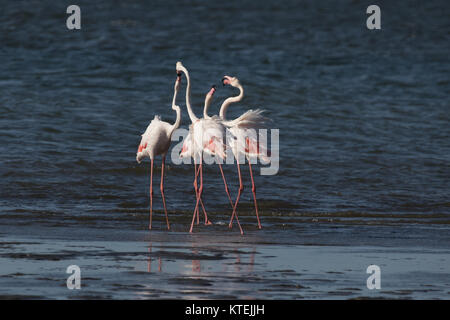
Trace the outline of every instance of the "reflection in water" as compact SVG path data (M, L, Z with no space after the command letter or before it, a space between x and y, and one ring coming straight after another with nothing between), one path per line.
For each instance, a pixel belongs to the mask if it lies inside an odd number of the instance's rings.
M250 261L248 270L251 274L252 273L254 268L255 256L256 249L257 248L253 247L252 252L250 256Z
M255 255L256 249L253 247L252 251L249 257L249 262L247 263L241 261L241 254L240 252L236 252L236 261L234 265L235 265L236 272L241 272L241 266L246 265L247 265L247 268L244 270L247 272L252 273L254 268L255 259Z
M200 260L192 260L192 271L197 273L201 273L201 267ZM198 256L198 251L195 247L194 249L191 249L193 253L194 256Z
M210 276L216 272L228 274L228 266L233 265L233 274L240 273L251 273L254 269L256 249L257 248L253 247L247 251L243 248L235 249L231 254L215 258L212 254L216 252L217 248L204 247L200 248L193 244L190 249L179 247L164 253L170 257L172 253L175 259L166 259L169 266L168 272L177 274L179 273L185 276ZM155 261L158 260L158 272L163 272L161 255L157 251L153 253L153 244L151 241L148 246L147 272L152 272L152 263L155 268ZM189 264L184 263L180 267L177 256L184 255L192 262Z
M238 252L237 254L235 266L236 272L240 272L241 268L240 267L241 262L240 258L240 254Z
M248 281L243 281L253 274L257 251L255 246L234 246L230 247L226 244L220 245L206 245L202 243L181 244L174 246L168 246L163 242L150 241L143 248L144 258L143 265L136 267L137 271L145 271L150 274L157 275L158 281L153 281L154 277L149 278L138 274L140 289L134 292L136 298L158 298L164 296L170 296L174 293L182 294L183 299L200 299L220 297L224 295L229 298L237 298L248 289ZM253 295L249 292L243 297L247 299L254 299ZM214 289L219 282L223 288L218 292ZM164 271L162 267L162 258L164 258Z
M242 253L242 251L234 250L235 254L235 261L233 264L235 269L233 273L239 273L242 271L249 272L253 272L253 269L255 261L255 254L256 250L253 246L251 253L249 255L249 263L242 262L241 258L241 254L246 255L249 253ZM192 266L186 265L185 264L185 268L192 270L192 274L196 273L197 274L202 274L201 260L204 260L204 263L209 262L208 265L212 264L216 267L220 266L216 263L212 261L215 261L211 259L199 258L201 255L198 248L194 246L191 250L193 257L197 257L199 259L192 259ZM227 262L228 258L223 259L221 271L224 273L227 273L229 263ZM247 268L242 268L243 265L247 265ZM208 251L211 249L205 248L203 249ZM205 277L209 273L204 272ZM210 252L205 252L206 255Z
M147 268L147 272L151 272L152 253L152 243L150 242L148 249L148 253ZM162 266L161 257L158 257L158 272L161 272L162 270Z

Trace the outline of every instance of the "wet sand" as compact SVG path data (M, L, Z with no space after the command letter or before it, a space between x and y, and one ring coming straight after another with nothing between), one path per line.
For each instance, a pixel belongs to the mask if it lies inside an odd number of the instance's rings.
M111 233L95 228L80 230L74 228L56 229L38 227L27 236L16 236L3 232L0 236L0 298L9 299L247 299L448 299L450 295L450 250L445 248L434 248L403 246L376 246L352 244L329 244L327 240L310 242L304 237L294 238L292 231L249 230L243 238L234 230L228 232L222 222L210 227L198 226L195 234L177 231L168 232L160 230L115 231ZM366 285L367 276L366 269L371 263L381 267L381 290L369 290ZM74 264L81 268L81 290L68 290L66 268ZM307 232L297 231L305 236Z
M65 5L44 1L2 1L2 9L0 69L0 298L90 299L95 298L135 299L156 298L358 299L363 298L450 299L450 216L449 185L450 160L448 22L449 1L382 2L382 31L369 31L364 24L368 4L362 1L309 1L306 6L298 1L177 1L177 8L166 1L82 1L82 30L67 30L64 19ZM165 193L172 231L166 233L159 187L161 160L157 157L154 172L155 202L154 231L148 232L150 161L138 164L135 159L141 134L156 114L172 124L176 116L171 107L176 60L181 59L192 77L192 103L195 114L201 116L206 92L226 74L238 77L245 89L245 99L229 108L227 115L231 120L250 109L261 108L274 121L270 129L279 129L279 148L271 144L272 156L279 150L279 172L273 176L260 175L260 165L252 166L263 230L256 230L251 181L247 165L241 167L244 190L237 210L246 234L226 229L231 211L218 167L205 164L203 201L214 226L195 226L193 235L187 233L195 204L193 165L177 165L169 155L166 160ZM81 290L66 289L66 268L73 263L81 267ZM381 290L366 289L367 267L373 263L381 267ZM237 94L237 89L218 86L209 115L217 114L224 99ZM236 199L239 183L236 165L223 165L232 198ZM182 109L181 129L189 129L184 96L186 83L184 79L176 102ZM169 152L178 152L179 138Z

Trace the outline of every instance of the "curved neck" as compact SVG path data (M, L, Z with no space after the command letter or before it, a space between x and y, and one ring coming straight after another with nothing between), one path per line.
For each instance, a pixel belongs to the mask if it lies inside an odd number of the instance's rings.
M172 131L176 130L179 126L181 121L181 111L180 107L175 105L176 106L172 106L172 109L176 111L176 118L175 122L172 126Z
M198 119L192 110L190 102L190 79L189 74L186 68L183 67L181 70L185 75L187 80L186 93L186 104L189 117L192 123L193 123L198 120Z
M181 120L181 112L180 107L175 104L176 100L176 97L178 92L178 88L177 83L175 86L173 99L172 104L172 109L176 111L176 118L175 122L172 126L172 131L173 131L179 127Z
M240 94L238 96L232 97L227 98L222 104L220 109L219 116L224 120L226 120L225 114L226 114L227 109L231 103L233 103L241 101L243 99L244 93L243 87L240 84L236 87L240 90Z
M205 119L209 119L211 118L208 114L208 110L210 105L211 105L212 98L212 94L208 93L205 99L204 106L203 116Z

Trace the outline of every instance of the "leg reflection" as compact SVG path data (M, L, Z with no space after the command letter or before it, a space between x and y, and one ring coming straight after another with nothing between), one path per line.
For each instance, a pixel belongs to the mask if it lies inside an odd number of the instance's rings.
M197 273L201 272L201 267L200 260L192 260L192 271L195 272L199 272ZM197 249L193 249L192 251L194 256L198 254L198 250Z
M147 266L147 272L151 272L152 254L152 243L150 243L148 249L149 257L148 255ZM158 257L158 272L162 272L162 262L161 257Z
M151 272L151 257L152 247L152 243L150 243L148 249L149 254L147 264L147 272Z

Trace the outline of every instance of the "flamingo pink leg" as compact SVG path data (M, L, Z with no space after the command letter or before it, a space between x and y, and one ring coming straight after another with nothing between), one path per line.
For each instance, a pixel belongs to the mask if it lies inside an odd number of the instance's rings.
M256 197L256 187L254 182L252 170L251 163L251 162L249 158L248 160L250 175L252 183L252 190L254 201L256 213L256 215L258 223L258 228L260 229L262 228L261 225L258 213L258 209Z
M241 195L244 189L242 181L241 173L240 168L238 160L237 163L238 173L240 186L239 188L237 197L234 206L231 218L229 225L229 228L231 228L234 217L236 213L237 206Z
M195 175L194 186L196 194L196 198L198 198L197 180L199 174L200 166L198 170L196 167L198 166L195 164ZM200 204L202 208L203 212L205 216L205 218L207 218L207 214L202 200L200 197ZM199 223L199 210L197 207L196 213L197 221L197 226Z
M150 186L150 216L149 227L150 231L152 227L152 211L153 193L153 186L152 182L153 176L153 159L151 159L151 169Z
M212 224L210 220L208 219L206 211L200 194L196 195L199 197L200 204L202 208L204 215L205 221L205 225L210 225ZM203 179L202 176L203 177L202 173L203 171L203 167L201 166L199 166L197 173L197 178L199 174L200 171L201 176L201 180ZM199 224L199 209L197 206L197 224Z
M210 220L209 220L206 212L204 209L202 200L203 184L203 167L204 166L200 165L200 180L199 197L200 203L202 206L204 213L205 222L203 223L206 225L210 225L212 224Z
M200 197L200 204L202 208L203 214L204 212L205 220L205 225L210 225L212 224L208 218L207 215L202 199ZM198 214L199 212L199 208L197 212Z
M200 176L200 186L198 191L198 195L192 221L190 231L188 232L192 233L196 212L198 210L199 202L200 201L203 190L203 175L202 164L203 160L201 157L199 166ZM208 220L208 218L205 211L205 225L208 225L212 223Z
M219 162L219 167L221 172L225 187L225 190L228 196L230 203L231 207L234 208L232 199L231 198L228 187L223 170L222 166ZM236 220L240 229L241 234L243 234L243 231L241 226L236 212L235 211L236 219Z
M197 193L197 176L195 180L196 196L197 194L196 205L194 211L193 217L190 230L189 232L192 233L194 223L196 215L198 208L200 198L202 189L203 188L202 173L201 169L202 165L202 158L201 161L199 165L200 177L200 187Z
M233 203L230 195L229 190L224 174L223 169L221 164L219 162L219 166L224 183L225 189L226 192L230 202L232 209L233 207Z
M198 186L197 182L198 176L197 164L195 163L194 162L195 169L195 173L194 178L195 178L193 183L195 191L196 197L196 202L198 198ZM198 210L195 210L194 214L197 218L197 224L199 224L199 214Z
M164 177L165 159L165 154L162 158L161 178L161 182L160 187L163 203L163 204L166 220L168 230L170 230L170 228L167 211L166 206L164 191Z

